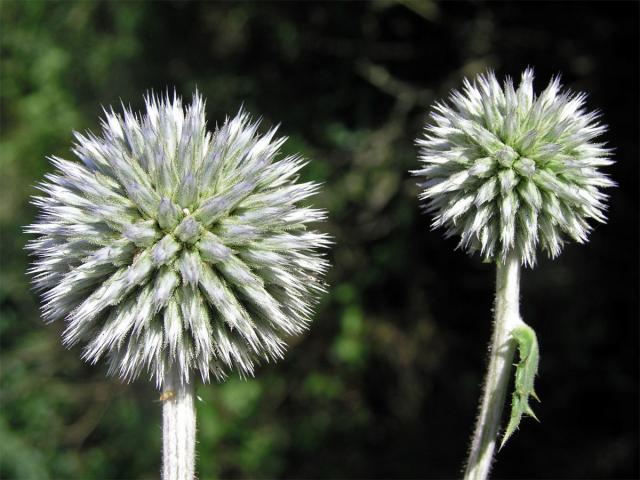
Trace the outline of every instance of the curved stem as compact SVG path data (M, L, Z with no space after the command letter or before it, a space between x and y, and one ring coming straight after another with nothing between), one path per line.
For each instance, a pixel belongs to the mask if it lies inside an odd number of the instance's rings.
M496 296L494 311L494 330L490 350L489 366L484 386L482 399L467 464L464 478L468 480L483 480L487 478L490 470L496 443L502 412L506 397L515 349L515 343L511 336L512 330L522 323L519 312L519 297L520 259L515 255L510 255L504 263L497 262Z
M163 386L163 460L162 480L193 480L195 473L195 450L196 428L196 416L194 402L194 387L192 383L184 383L175 369L171 369L166 376Z

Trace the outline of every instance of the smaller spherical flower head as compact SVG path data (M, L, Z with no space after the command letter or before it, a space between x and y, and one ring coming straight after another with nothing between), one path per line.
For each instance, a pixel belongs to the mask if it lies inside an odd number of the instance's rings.
M314 182L297 183L297 174L306 162L296 155L275 159L285 138L275 138L275 127L260 137L257 125L243 111L211 133L207 131L203 99L197 92L185 110L179 98L147 96L145 114L136 116L126 108L122 115L106 110L102 136L76 134L75 153L82 163L52 158L57 170L38 188L45 193L33 200L42 212L38 221L27 230L40 236L28 246L37 258L31 271L44 297L43 315L47 321L65 318L64 344L86 343L83 357L91 363L108 356L109 372L131 381L146 369L159 385L170 368L176 368L185 382L197 371L205 382L212 375L220 380L233 368L243 375L252 375L256 361L281 359L287 337L301 333L307 326L318 294L324 290L322 280L327 264L322 252L329 242L327 235L308 229L307 224L325 219L325 211L299 205L319 189Z
M591 228L588 219L605 222L606 196L600 189L615 185L599 168L612 164L609 149L595 139L607 129L598 122L598 114L584 110L585 95L562 91L559 78L555 77L538 97L533 92L533 71L527 68L516 90L510 77L501 86L492 72L478 76L472 83L465 79L463 92L455 91L450 95L448 103L436 103L423 137L417 140L423 167L412 173L425 178L420 199L426 201L426 210L433 215L433 228L445 227L447 236L460 236L459 246L471 253L478 252L488 261L504 260L514 252L524 265L535 264L538 245L552 257L559 255L567 237L581 243L586 241Z

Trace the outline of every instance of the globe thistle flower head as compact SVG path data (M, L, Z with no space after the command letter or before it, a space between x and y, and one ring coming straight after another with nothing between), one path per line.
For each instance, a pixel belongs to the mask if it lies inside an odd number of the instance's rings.
M552 257L559 255L567 237L581 243L586 241L591 228L589 219L604 223L607 197L600 189L615 185L599 168L612 164L609 149L595 139L607 129L598 120L598 113L585 111L585 95L562 90L559 79L555 77L538 97L533 90L533 70L526 69L517 90L509 77L501 86L492 72L479 76L472 82L465 80L462 92L454 91L447 102L436 103L423 137L417 140L422 167L412 173L424 178L420 198L426 202L426 210L433 215L433 228L445 227L447 236L460 236L459 246L471 253L479 252L486 261L504 260L514 252L525 266L535 264L538 245Z
M317 183L298 183L297 173L306 164L298 155L275 159L285 138L276 138L275 128L260 136L257 125L242 110L212 133L207 131L203 99L196 91L191 104L184 109L180 98L146 96L146 112L139 116L125 108L122 114L105 110L101 136L76 134L75 153L82 163L51 157L56 170L38 187L44 194L33 199L41 214L28 231L39 236L28 245L36 259L31 270L36 287L44 293L43 317L49 321L64 319L66 323L63 338L65 345L84 343L83 358L93 363L106 356L110 372L130 381L146 369L159 385L170 368L176 368L186 383L196 370L205 382L213 376L221 380L231 369L250 376L257 361L281 359L287 336L299 334L307 327L318 294L324 290L322 278L328 264L322 254L329 241L326 235L307 228L309 223L323 221L326 212L299 204L318 191Z

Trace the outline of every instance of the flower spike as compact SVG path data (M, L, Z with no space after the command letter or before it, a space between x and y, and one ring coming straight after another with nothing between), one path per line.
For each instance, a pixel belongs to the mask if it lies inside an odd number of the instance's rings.
M539 247L552 258L558 256L568 238L583 244L592 228L590 221L605 222L607 195L601 190L615 185L601 169L613 163L611 152L598 138L607 128L598 121L599 114L585 110L585 95L562 90L559 77L555 77L539 96L533 90L533 69L526 69L516 90L509 77L501 85L492 72L480 75L474 81L465 80L462 91L453 91L447 102L436 103L422 137L417 140L422 167L412 172L422 178L420 200L425 201L425 210L433 216L432 226L445 228L446 236L458 236L460 247L471 253L479 253L486 262L495 262L497 270L494 331L486 380L464 479L486 480L490 469L513 359L517 347L521 359L516 365L511 415L500 447L513 435L524 414L537 419L529 403L530 398L538 399L534 389L534 380L538 370L539 350L536 333L520 318L519 307L520 266L534 266Z
M30 272L44 299L43 316L47 321L65 319L64 345L84 344L83 358L93 364L106 356L110 372L128 382L147 371L163 391L163 480L195 478L195 433L194 378L223 380L233 369L243 377L252 375L257 362L281 359L289 336L301 334L309 324L315 303L325 287L322 279L327 268L324 251L330 242L326 235L310 229L307 224L324 220L326 212L300 204L318 191L315 183L297 183L297 174L305 162L297 155L276 159L285 138L275 138L276 128L261 136L256 123L242 110L213 132L207 132L203 97L196 92L190 105L184 107L180 98L150 94L145 99L146 113L138 115L123 106L122 115L105 109L101 136L75 134L77 142L73 151L82 163L52 158L56 170L38 187L43 193L32 201L41 210L38 220L26 230L38 236L27 246L36 258Z

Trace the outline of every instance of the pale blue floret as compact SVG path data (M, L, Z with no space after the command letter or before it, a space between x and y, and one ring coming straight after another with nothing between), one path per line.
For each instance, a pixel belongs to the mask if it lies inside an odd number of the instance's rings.
M105 109L102 136L76 133L74 152L82 163L52 158L57 171L38 187L44 194L33 199L41 213L37 222L26 230L38 236L29 246L36 258L31 270L36 286L43 291L45 320L65 319L64 344L86 343L82 358L94 363L106 355L110 372L130 381L147 370L159 385L170 368L177 368L183 380L188 381L196 371L204 381L223 378L231 369L250 376L258 361L282 359L287 336L300 333L307 327L318 295L325 290L322 279L328 265L322 253L329 244L328 236L309 230L305 224L324 220L325 212L299 205L318 191L316 183L296 183L297 174L306 162L295 156L276 159L285 138L275 138L275 128L260 137L256 123L243 111L212 132L207 132L203 98L196 92L190 105L184 108L179 98L147 96L145 113L137 116L125 107L122 115Z
M426 210L433 215L433 227L445 227L447 236L460 236L459 246L470 252L479 252L487 261L504 260L514 251L524 265L534 265L539 246L552 258L558 255L568 237L578 242L585 242L591 229L588 220L605 221L607 195L599 190L615 184L599 168L612 164L611 151L595 139L605 132L606 128L598 122L598 114L584 109L585 95L562 91L559 78L553 78L545 90L537 97L533 90L533 71L527 68L516 91L510 77L501 86L492 72L477 77L473 82L465 80L462 92L452 91L448 101L436 104L422 138L418 139L422 167L412 173L424 179L420 199L426 201Z

